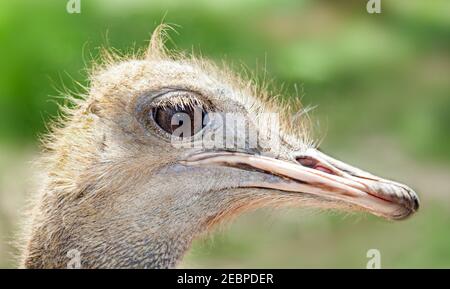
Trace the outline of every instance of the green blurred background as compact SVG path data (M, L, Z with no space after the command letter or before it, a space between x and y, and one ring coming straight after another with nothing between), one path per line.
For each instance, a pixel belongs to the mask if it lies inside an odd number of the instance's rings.
M37 155L39 134L45 132L45 123L58 112L56 102L65 101L58 90L77 90L76 81L86 84L86 69L91 59L98 56L100 46L110 46L122 51L145 47L151 32L160 21L177 24L178 35L172 32L171 48L200 51L204 56L244 65L261 73L266 72L285 88L287 97L302 97L304 104L317 106L312 114L319 139L326 136L321 148L333 155L377 174L399 180L410 185L419 192L422 202L421 211L411 220L393 223L366 216L300 210L261 210L244 216L205 239L197 241L183 262L182 267L349 267L364 268L367 262L366 251L372 248L380 249L382 267L450 267L450 0L382 0L382 14L367 14L366 1L284 0L279 1L255 0L188 1L184 0L156 1L81 0L81 14L67 14L65 0L16 1L0 1L0 267L14 267L14 235L18 228L26 194L33 193L28 180L32 174L27 163Z

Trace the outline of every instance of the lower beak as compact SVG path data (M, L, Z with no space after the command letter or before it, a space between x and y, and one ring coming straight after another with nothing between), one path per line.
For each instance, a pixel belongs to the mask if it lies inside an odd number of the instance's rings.
M375 215L390 219L404 219L418 210L419 200L415 192L405 185L375 176L330 157L317 150L311 149L304 154L296 157L295 161L287 161L264 156L233 152L209 152L197 154L187 159L184 164L191 165L224 166L250 170L255 170L279 177L268 181L264 181L247 184L244 187L253 187L266 188L290 192L305 193L336 201L343 202L367 211Z

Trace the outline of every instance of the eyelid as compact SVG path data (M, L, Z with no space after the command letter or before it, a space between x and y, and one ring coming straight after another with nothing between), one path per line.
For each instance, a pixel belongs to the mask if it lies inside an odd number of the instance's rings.
M188 98L190 102L198 105L202 108L209 112L215 110L215 105L212 103L199 92L194 90L187 89L179 87L164 87L155 90L151 90L146 92L142 96L137 98L135 105L135 111L136 115L140 115L144 112L156 107L161 107L167 104L174 103L180 103L179 99Z
M185 91L176 91L176 92L163 95L154 101L153 100L152 107L154 108L177 107L183 109L188 108L199 107L206 110L210 107L210 105L193 92Z

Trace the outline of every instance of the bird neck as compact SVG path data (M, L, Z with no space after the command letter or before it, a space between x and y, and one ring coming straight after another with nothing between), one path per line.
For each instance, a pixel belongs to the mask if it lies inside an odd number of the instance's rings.
M117 173L112 176L103 177L116 182L105 182L99 177L91 177L79 187L68 185L62 189L58 179L53 179L42 189L45 193L35 206L32 225L22 260L22 266L28 268L65 268L69 267L94 268L171 268L176 266L190 247L193 240L198 236L209 230L212 226L224 219L236 214L252 205L252 200L241 192L230 190L219 192L204 193L196 198L185 192L174 197L164 191L166 184L156 176L151 180L155 183L145 185L137 180L132 182L121 179L121 174ZM151 186L151 191L147 190Z
M117 197L115 191L102 192L89 188L94 191L86 192L77 199L73 199L73 193L46 191L46 193L36 206L23 253L21 266L27 268L62 268L73 267L88 268L171 268L176 266L189 248L194 238L206 230L206 220L199 215L193 215L188 212L175 214L165 206L161 199L154 201L154 207L139 208L139 204L118 200L114 203L126 204L129 208L112 204L107 202ZM126 196L131 196L133 192L123 193L117 195ZM87 201L86 198L96 199Z
M103 232L93 228L97 232L88 232L76 229L62 219L54 218L54 219L37 227L34 227L23 256L22 267L29 268L173 268L179 263L191 245L192 241L201 232L194 226L186 226L181 229L171 228L167 226L155 227L151 231L143 233L141 228L117 228L117 234L107 230Z

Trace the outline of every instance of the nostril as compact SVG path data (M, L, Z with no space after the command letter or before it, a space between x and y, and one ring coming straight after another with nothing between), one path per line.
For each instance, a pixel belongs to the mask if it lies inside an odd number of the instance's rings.
M324 172L328 174L334 174L332 170L320 164L320 162L315 159L311 157L305 156L300 156L302 157L297 157L296 160L299 163L303 166L307 167Z
M306 167L313 168L318 164L317 160L313 159L313 158L305 156L300 156L302 157L296 157L296 161L301 164L301 165Z

